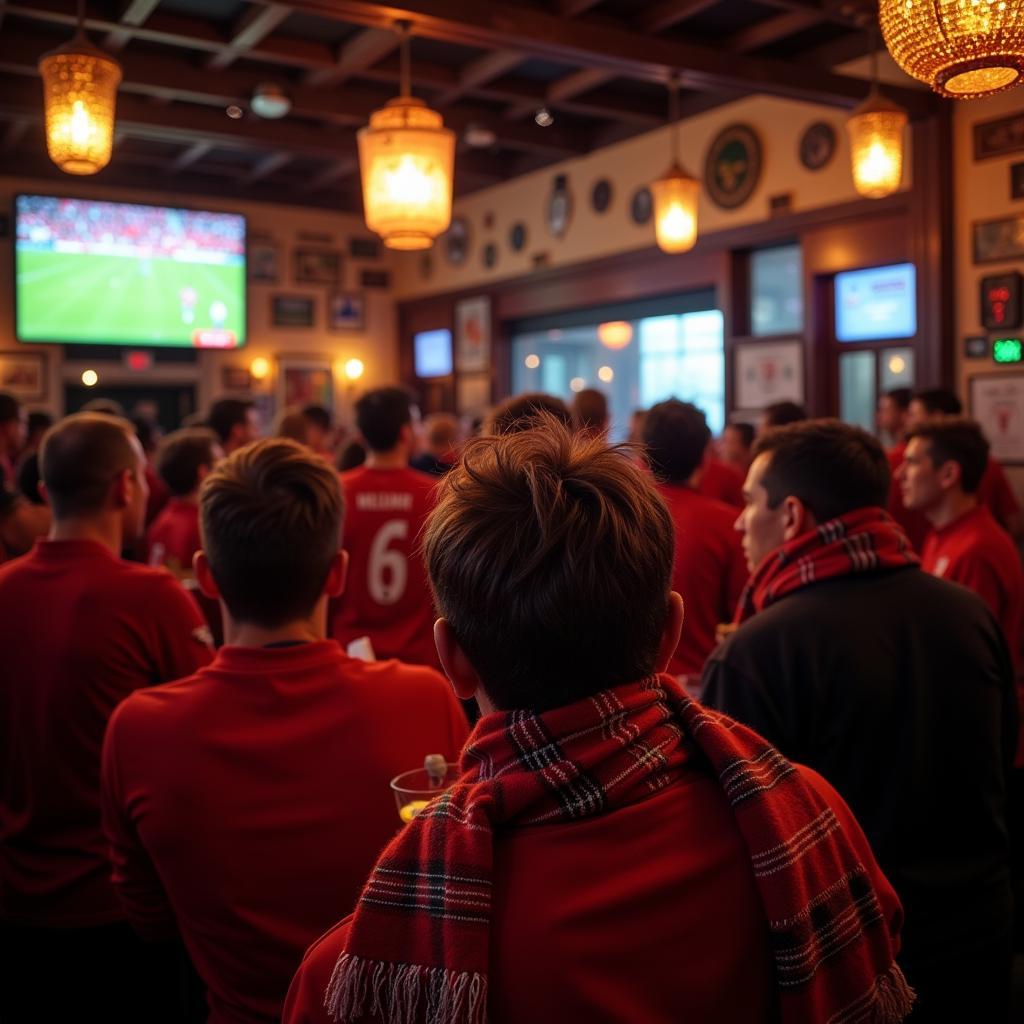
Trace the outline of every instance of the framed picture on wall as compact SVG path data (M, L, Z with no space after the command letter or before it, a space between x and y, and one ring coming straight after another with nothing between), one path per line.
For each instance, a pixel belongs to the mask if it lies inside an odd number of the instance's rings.
M993 220L972 223L973 253L973 263L996 262L1024 258L1024 215L1016 215Z
M305 328L313 327L314 323L315 303L313 298L304 296L276 295L271 298L271 324L276 327Z
M336 331L365 331L365 296L360 292L336 292L331 295L328 300L327 320L329 329Z
M47 392L47 366L45 354L28 352L0 352L0 390L26 402L40 401L45 400Z
M321 405L329 409L333 406L334 385L331 359L324 355L297 356L283 355L277 357L277 385L276 390L277 408L281 410L313 404Z
M294 279L296 283L321 284L334 285L340 281L342 256L338 250L303 248L294 251Z
M252 386L252 377L249 369L245 366L229 365L221 367L221 390L228 392L248 393Z
M992 457L1004 463L1024 465L1024 372L978 374L971 377L969 383L969 413L980 425L990 443Z
M477 373L472 375L458 376L456 383L456 407L459 415L472 416L482 415L491 403L491 378L489 373Z
M260 240L250 242L248 256L248 274L249 280L255 283L278 283L280 271L279 265L280 255L280 247L274 242L267 240Z
M746 410L759 410L772 403L785 400L804 403L803 340L795 339L790 341L737 343L734 349L734 407Z
M977 161L1017 152L1024 151L1024 114L1017 113L1006 117L975 124L973 128L974 158Z
M491 323L490 300L488 296L479 296L458 302L455 307L455 367L458 373L472 373L489 370L491 358Z

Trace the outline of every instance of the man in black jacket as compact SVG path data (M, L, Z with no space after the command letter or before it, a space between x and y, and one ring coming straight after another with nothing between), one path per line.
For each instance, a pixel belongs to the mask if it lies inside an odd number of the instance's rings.
M883 510L890 480L886 454L869 434L836 421L811 421L776 429L759 440L745 486L745 510L737 521L753 575L738 612L743 624L711 655L703 673L704 701L758 730L788 757L820 771L850 804L906 908L901 962L920 999L912 1021L1006 1021L1009 982L1011 906L1005 782L1014 751L1016 715L1011 662L997 623L975 594L922 572L902 532Z

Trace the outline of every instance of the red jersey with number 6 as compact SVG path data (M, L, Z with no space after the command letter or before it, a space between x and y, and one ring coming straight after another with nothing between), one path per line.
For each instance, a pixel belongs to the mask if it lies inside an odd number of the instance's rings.
M412 469L374 469L363 466L340 475L345 499L343 546L350 558L345 592L332 604L331 633L343 646L362 636L370 637L377 659L393 658L438 667L438 660L433 639L434 606L420 552L422 526L435 501L435 479Z

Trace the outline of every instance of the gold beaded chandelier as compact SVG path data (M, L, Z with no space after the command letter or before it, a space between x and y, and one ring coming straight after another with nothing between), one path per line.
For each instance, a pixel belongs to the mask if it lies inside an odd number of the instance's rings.
M963 99L979 97L1018 85L1024 72L1024 0L879 0L879 19L887 48L896 62L907 74L924 82L944 96Z
M73 41L43 55L38 62L44 91L46 141L49 158L65 173L82 175L97 173L108 164L112 153L117 89L122 77L121 67L116 60L90 43L84 34L84 0L78 0L78 29Z

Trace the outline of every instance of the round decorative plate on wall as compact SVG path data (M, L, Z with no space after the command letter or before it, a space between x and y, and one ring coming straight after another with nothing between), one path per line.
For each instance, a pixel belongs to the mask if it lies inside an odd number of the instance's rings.
M554 180L554 186L547 205L546 218L549 229L556 238L563 238L568 229L572 214L572 200L568 188L567 175L557 175Z
M446 258L452 265L459 266L463 264L467 258L469 245L469 229L465 218L453 218L448 229L443 236L443 245Z
M762 150L759 138L751 126L743 124L734 124L722 130L713 141L706 157L704 175L706 192L715 204L724 209L735 209L748 200L758 184L762 165Z
M611 183L606 179L601 179L594 184L591 193L591 205L595 212L602 214L607 211L611 203L613 194Z
M634 223L638 225L644 225L650 220L653 210L653 201L650 189L646 186L640 186L633 195L631 203L631 216Z
M514 252L518 252L522 250L526 243L527 233L525 225L521 222L517 222L511 228L509 232L509 243L510 247Z
M801 137L799 144L799 158L801 163L806 169L814 171L823 169L831 160L835 153L836 147L836 134L832 125L827 122L815 122L806 129Z

